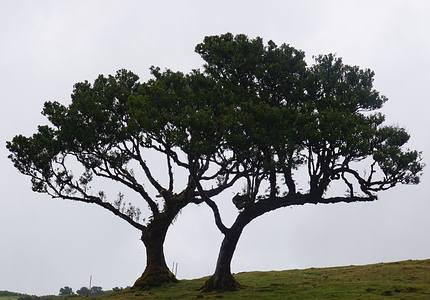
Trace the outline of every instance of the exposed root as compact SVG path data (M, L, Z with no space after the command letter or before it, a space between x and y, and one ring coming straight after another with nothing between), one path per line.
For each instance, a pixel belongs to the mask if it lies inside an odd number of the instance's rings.
M150 268L145 270L141 277L137 279L133 286L133 288L145 289L149 289L155 287L171 283L175 283L178 281L172 272L166 268L167 269L157 269L155 270Z
M216 274L212 276L205 282L205 285L200 289L205 292L218 291L234 291L239 289L241 285L240 285L238 281L237 282L233 276L234 275L229 274L217 275Z

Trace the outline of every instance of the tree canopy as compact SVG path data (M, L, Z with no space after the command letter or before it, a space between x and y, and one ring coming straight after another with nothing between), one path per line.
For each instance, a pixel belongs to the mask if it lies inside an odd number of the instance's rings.
M59 292L59 296L70 296L74 295L73 289L71 288L72 287L66 286L62 288L60 288Z

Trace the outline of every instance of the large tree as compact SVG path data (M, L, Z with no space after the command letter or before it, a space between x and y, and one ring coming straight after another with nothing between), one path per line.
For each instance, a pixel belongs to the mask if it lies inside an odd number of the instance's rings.
M76 84L69 105L46 101L43 111L51 125L39 126L37 133L29 137L19 135L7 144L11 158L18 170L31 178L33 190L56 198L94 204L108 210L139 230L147 253L147 266L135 286L146 287L176 280L165 264L163 246L168 228L186 205L205 202L213 210L216 224L225 237L221 247L215 273L207 283L207 289L225 289L238 287L230 271L230 263L237 243L244 227L255 218L267 212L281 207L311 203L327 203L376 200L375 192L392 187L398 183L417 183L422 166L418 152L401 149L409 137L402 128L383 126L383 115L371 111L378 109L386 99L372 88L373 72L347 66L333 56L321 56L313 67L306 67L304 53L286 45L278 46L272 42L265 46L260 38L250 40L244 35L226 34L207 38L195 48L206 62L202 71L193 71L186 75L179 72L152 70L153 78L141 84L133 73L122 70L114 76L99 76L92 84L85 82ZM228 189L234 188L242 183L243 189L232 199L239 211L238 217L230 228L223 224L215 198ZM327 196L329 184L336 180L344 182L349 190L348 196ZM127 191L113 198L100 178L114 182ZM302 193L294 176L302 170L309 176L309 186ZM370 163L368 174L360 173L355 165ZM162 167L164 175L154 176Z
M236 289L239 285L232 276L230 266L235 249L244 227L256 218L272 210L293 205L373 201L377 199L377 192L387 190L399 184L418 184L422 167L420 153L405 148L409 136L403 128L384 125L384 115L378 111L387 99L373 88L373 72L344 64L340 58L330 55L316 57L314 66L306 67L303 53L285 44L278 46L271 41L265 46L260 38L249 39L244 35L224 35L207 37L196 49L206 62L204 71L228 96L230 104L222 120L224 153L228 153L237 166L243 189L231 199L239 212L230 228L223 223L217 204L197 180L197 187L203 200L212 208L217 226L224 235L214 273L206 283L206 290ZM341 193L339 187L330 189L335 181L345 186ZM220 175L227 177L231 175L227 170Z
M99 76L92 84L87 81L75 84L69 106L56 102L45 102L43 112L51 124L39 126L37 132L29 137L17 135L6 145L11 153L9 157L20 172L30 177L33 191L47 194L56 199L64 199L96 205L111 212L141 232L141 238L146 248L147 264L142 276L134 283L138 287L149 287L177 280L165 263L163 246L168 229L182 208L191 203L202 203L196 192L195 178L211 182L216 188L208 188L205 192L213 196L232 185L237 178L231 177L215 185L216 177L205 177L211 163L210 158L219 151L220 140L215 133L220 131L211 127L216 125L211 103L216 95L210 79L196 71L186 75L168 70L162 73L158 68L152 68L153 78L140 84L136 75L126 70L118 71L115 76ZM118 183L117 194L112 195L112 185L104 181ZM154 176L161 168L163 176Z

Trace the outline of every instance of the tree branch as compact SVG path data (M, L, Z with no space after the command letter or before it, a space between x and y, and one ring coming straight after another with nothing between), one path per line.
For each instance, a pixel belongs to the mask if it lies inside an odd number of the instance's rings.
M195 182L197 188L203 201L212 209L214 215L215 223L219 230L224 234L226 234L228 230L226 226L223 223L220 215L219 210L215 202L208 197L206 193L203 189L199 181L194 178L193 178Z
M135 221L129 216L121 212L108 202L104 202L99 198L93 195L89 195L77 184L70 183L72 181L66 182L63 181L63 184L67 184L82 195L82 197L72 196L74 195L66 194L62 193L60 189L59 191L52 182L47 178L41 179L40 177L39 180L43 180L52 190L54 194L47 192L49 194L54 198L58 198L88 203L93 203L102 207L110 211L119 217L127 222L134 227L142 231L146 230L146 226L143 225ZM57 180L62 180L57 176L54 172L54 176L56 176Z
M137 161L138 161L144 172L147 178L156 190L162 195L163 193L166 189L161 186L158 182L152 175L148 167L145 162L142 158L141 154L140 149L137 149L137 154L135 155L134 156Z
M119 182L125 185L140 194L147 203L151 210L154 215L158 214L159 210L157 205L151 198L145 190L143 185L139 184L135 178L126 170L120 167L112 167L110 163L101 155L96 155L103 163L104 164L104 168L100 165L91 167L91 170L98 176ZM84 160L81 155L74 153L68 153L73 155L76 159L84 165L89 165ZM111 170L112 168L115 172L115 175ZM95 154L93 153L89 155L95 155ZM64 165L63 164L63 168L66 169ZM125 177L126 179L122 178L121 176Z
M252 205L246 206L244 210L239 214L244 214L244 219L250 221L255 218L266 213L279 208L299 205L312 204L333 204L343 202L347 203L356 202L366 202L373 201L377 199L375 196L363 197L354 196L352 197L344 197L316 198L309 194L303 194L297 193L293 195L289 194L283 197L271 197L263 199L259 201Z
M173 192L174 178L172 168L171 162L171 158L169 154L166 154L167 160L168 171L169 181L169 185L168 192L171 193Z

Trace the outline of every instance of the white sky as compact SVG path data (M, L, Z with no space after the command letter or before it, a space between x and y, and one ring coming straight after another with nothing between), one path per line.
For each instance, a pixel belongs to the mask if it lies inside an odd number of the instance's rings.
M376 73L375 87L390 99L384 109L388 122L405 127L412 135L410 147L423 151L426 164L430 154L429 132L430 128L428 89L430 81L429 1L326 1L156 1L45 1L0 0L0 191L0 290L10 290L36 294L56 294L61 286L70 285L74 290L88 284L89 275L93 275L93 284L108 288L131 285L144 269L145 256L138 232L103 209L89 205L49 199L47 195L32 193L28 178L18 173L6 157L5 141L20 133L28 135L34 132L38 124L45 122L40 113L44 101L51 100L69 103L73 83L85 80L93 81L98 74L111 74L121 68L132 70L144 80L148 78L148 68L152 65L185 71L201 66L202 62L193 49L205 36L228 32L241 33L273 40L279 44L284 42L304 51L309 59L314 55L335 52L347 63L372 68ZM233 271L282 269L371 263L410 259L430 258L429 176L425 173L420 186L403 186L381 194L375 203L308 206L282 209L259 218L246 228L233 259ZM212 215L206 207L189 206L185 209L169 232L165 246L166 257L169 267L174 260L179 263L178 278L192 278L207 275L213 271L221 237L214 225ZM230 221L234 216L234 210L225 209Z

